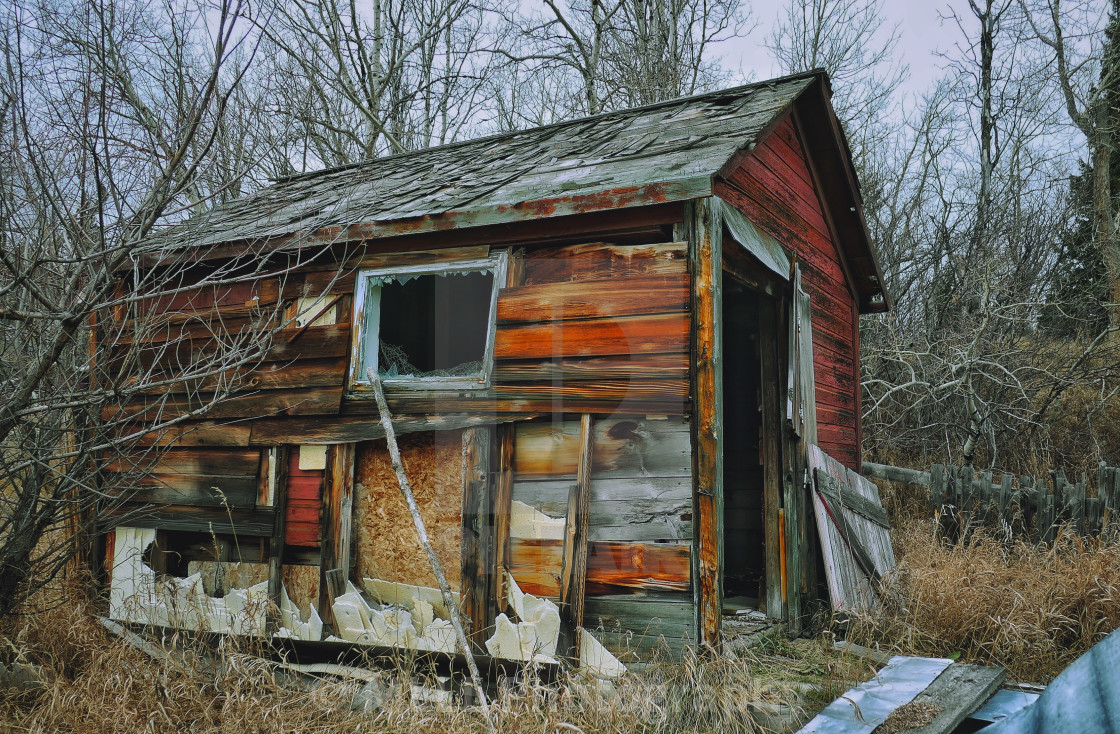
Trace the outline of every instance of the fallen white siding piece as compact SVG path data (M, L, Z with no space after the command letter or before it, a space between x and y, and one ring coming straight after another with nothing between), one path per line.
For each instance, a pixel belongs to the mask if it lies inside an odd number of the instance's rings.
M556 663L555 658L542 652L545 646L540 639L536 625L528 622L514 623L502 612L496 619L494 635L485 642L487 650L492 657L529 662ZM555 649L555 641L551 646Z
M441 618L449 618L449 612L443 600L441 591L436 588L418 586L370 578L364 578L362 582L365 591L374 599L383 604L402 606L410 611L415 611L416 601L419 600L431 605L436 615ZM457 592L452 594L455 603L460 604L460 596Z
M626 672L626 667L590 633L585 628L579 628L580 642L579 666L582 671L594 677L611 679L618 678Z
M456 641L453 626L449 620L437 619L426 626L421 637L417 641L418 649L452 653L456 652Z
M156 530L118 526L115 531L110 586L109 619L130 622L146 622L148 608L158 602L154 596L156 575L153 569L143 563L143 555L148 546L155 542Z
M868 734L888 717L896 708L910 702L933 682L954 661L946 659L895 656L873 679L850 690L834 701L804 727L798 734L811 734L816 732L843 734Z
M264 634L266 621L266 612L268 600L267 580L246 589L237 588L229 591L223 599L227 612L230 616L230 629L235 634L259 636Z
M534 626L535 646L534 653L550 657L556 655L560 625L559 607L549 600L524 593L519 587L512 575L506 572L508 602L521 623L529 623Z
M554 518L521 501L513 500L510 506L510 535L517 538L538 539L564 540L565 518Z

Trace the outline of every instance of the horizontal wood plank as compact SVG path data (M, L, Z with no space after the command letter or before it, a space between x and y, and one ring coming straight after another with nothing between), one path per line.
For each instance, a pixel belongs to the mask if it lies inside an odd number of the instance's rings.
M587 594L619 593L617 588L676 590L688 590L690 563L689 559L690 545L679 545L592 541L588 547ZM555 588L550 588L544 596L556 596L559 592L559 579L556 575L561 564L563 545L561 540L539 540L510 538L510 563L517 568L554 574L556 581Z
M526 254L525 281L526 285L581 280L601 280L630 275L670 275L686 271L687 244L680 242L658 244L620 245L605 243L594 243L535 249Z
M686 313L540 323L498 327L495 340L495 359L564 358L578 356L601 356L662 353L678 353L687 351L689 320Z
M691 476L691 443L687 423L681 419L649 420L644 417L630 418L617 417L597 422L595 426L593 478ZM578 421L573 421L523 423L518 425L517 432L514 470L519 477L574 477L578 456Z
M683 312L687 310L689 301L687 274L683 270L679 273L667 276L616 277L604 282L582 281L541 284L504 289L499 295L497 307L497 319L499 323L519 323L630 316L652 314Z
M504 360L496 364L492 373L492 382L498 386L520 382L537 383L591 382L603 380L624 381L631 382L641 380L688 380L688 356L685 351L675 353L647 355L620 355L608 357L518 361Z

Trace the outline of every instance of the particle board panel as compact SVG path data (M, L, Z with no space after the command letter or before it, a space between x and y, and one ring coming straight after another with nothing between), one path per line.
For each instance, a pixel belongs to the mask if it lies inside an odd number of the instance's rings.
M413 522L400 491L384 439L358 444L353 526L357 576L434 587L436 582L425 554L419 544ZM459 591L462 511L462 430L407 434L398 438L403 463L432 544L453 590Z

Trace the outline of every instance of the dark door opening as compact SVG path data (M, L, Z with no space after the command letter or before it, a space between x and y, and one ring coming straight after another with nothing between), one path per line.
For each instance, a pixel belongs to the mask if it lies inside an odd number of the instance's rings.
M760 329L760 297L756 292L730 277L724 277L722 316L724 459L723 593L725 610L759 608L759 600L765 598L765 554L764 469L762 461L762 394L761 343L762 333L773 334L774 329Z

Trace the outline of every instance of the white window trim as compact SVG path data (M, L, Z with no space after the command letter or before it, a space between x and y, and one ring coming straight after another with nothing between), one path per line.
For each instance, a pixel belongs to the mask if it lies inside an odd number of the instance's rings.
M360 270L357 274L353 304L352 335L349 386L354 393L371 392L372 386L364 372L363 357L372 349L375 366L378 353L380 318L380 303L366 307L370 294L370 281L377 278L407 275L413 276L492 271L494 276L482 371L478 378L451 377L407 377L381 378L384 387L404 387L416 389L451 390L489 389L493 364L498 291L505 285L509 254L504 250L486 257L427 264L377 268Z

